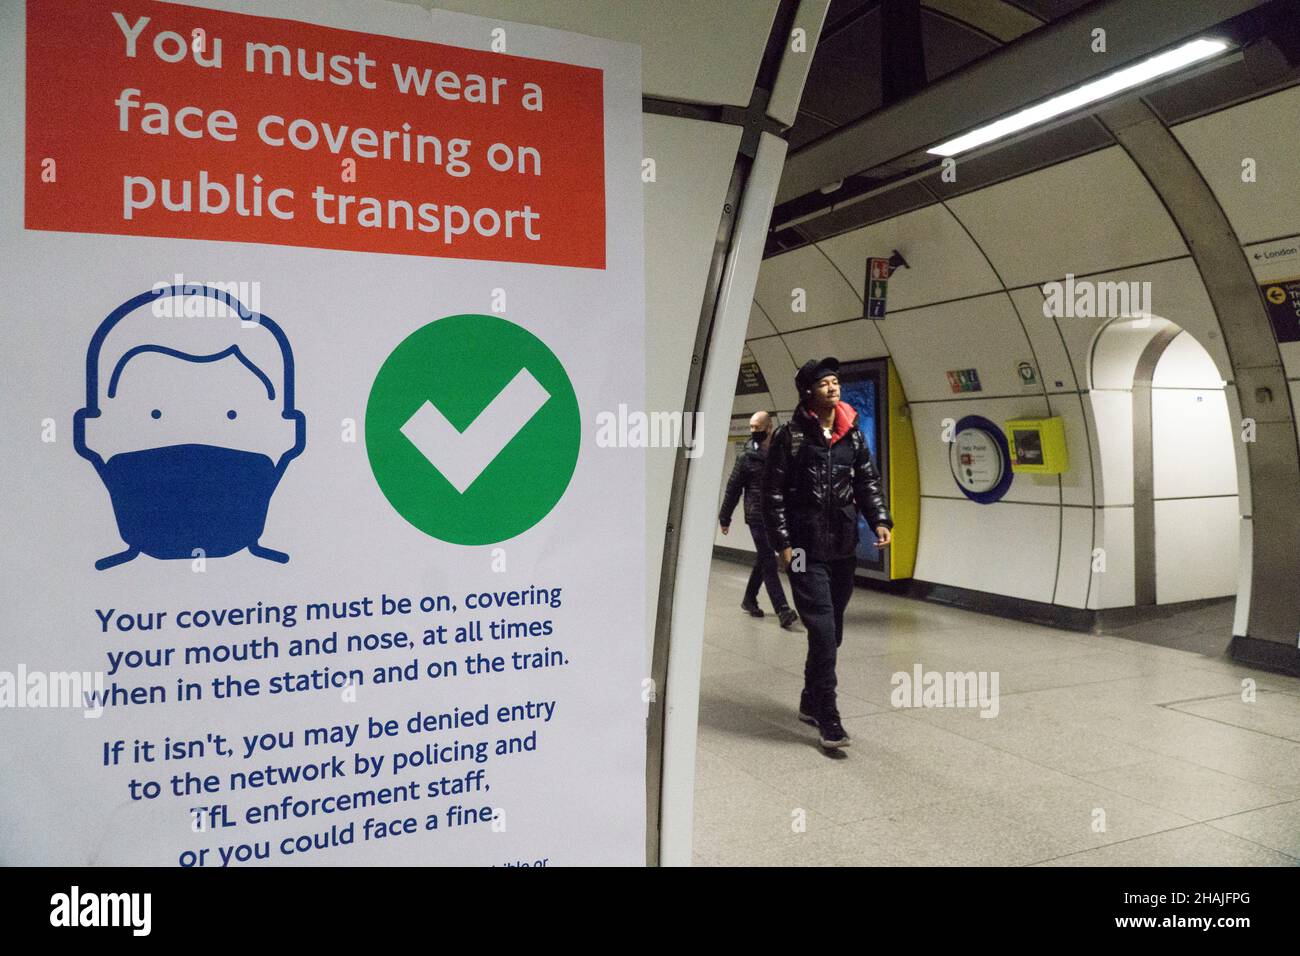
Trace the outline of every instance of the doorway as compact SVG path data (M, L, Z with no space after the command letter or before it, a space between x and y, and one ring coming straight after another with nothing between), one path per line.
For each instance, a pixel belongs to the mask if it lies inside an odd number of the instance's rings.
M1231 637L1231 601L1238 589L1241 512L1238 486L1237 435L1231 417L1227 385L1209 353L1190 333L1168 320L1156 317L1117 320L1107 325L1095 340L1092 356L1092 388L1099 391L1128 391L1131 402L1131 441L1108 443L1111 449L1131 447L1132 473L1134 608L1164 609L1167 617L1189 615L1166 636L1205 634L1203 651L1221 652Z

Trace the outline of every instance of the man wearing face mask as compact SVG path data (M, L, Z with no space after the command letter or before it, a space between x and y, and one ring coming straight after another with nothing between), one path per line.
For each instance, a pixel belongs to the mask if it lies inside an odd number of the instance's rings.
M843 634L843 617L854 586L859 510L876 533L876 546L882 548L890 544L892 523L879 478L853 407L840 400L837 359L828 358L806 362L795 376L800 402L789 423L778 428L772 439L762 483L763 516L770 544L780 555L781 568L788 572L796 606L809 634L804 683L798 719L818 727L821 746L830 750L849 746L850 740L841 723L836 702L836 657Z
M756 560L748 581L741 607L755 618L764 616L757 603L760 582L764 585L782 627L789 630L797 629L798 616L788 605L778 570L776 556L768 541L764 527L761 508L761 484L772 433L770 415L765 411L758 411L749 420L751 438L739 455L727 484L719 516L722 534L728 534L732 516L742 493L744 497L744 517L756 549Z

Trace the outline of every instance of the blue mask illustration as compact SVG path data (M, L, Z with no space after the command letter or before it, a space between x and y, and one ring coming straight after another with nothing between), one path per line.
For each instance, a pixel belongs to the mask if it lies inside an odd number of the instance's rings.
M287 337L270 318L251 313L225 292L204 286L185 285L160 289L135 297L112 312L99 326L87 354L87 404L74 416L74 444L79 454L91 462L107 489L124 550L98 560L95 568L103 570L145 555L162 560L227 557L245 549L257 557L284 563L290 556L260 545L271 499L289 462L305 448L305 417L293 405L293 360ZM106 348L105 340L124 319L135 322L145 342L123 350ZM182 297L189 307L221 304L219 313L159 311L159 297ZM189 440L189 428L216 429L217 441ZM120 396L124 373L134 391L130 398ZM246 355L243 348L261 349L260 365ZM150 335L168 339L167 346L151 341ZM108 382L101 401L100 379ZM191 351L186 334L197 339ZM237 447L244 440L254 448ZM266 453L269 440L275 454Z
M266 455L206 445L178 445L117 454L99 470L110 495L119 530L124 541L133 549L157 559L183 559L201 553L207 557L224 557L256 543L263 531L270 500L280 477L274 464Z

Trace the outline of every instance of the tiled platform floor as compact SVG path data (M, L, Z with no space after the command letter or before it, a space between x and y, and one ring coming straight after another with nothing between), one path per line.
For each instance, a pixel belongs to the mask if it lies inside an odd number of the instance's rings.
M697 762L694 858L699 865L1300 865L1300 680L1264 673L1189 651L1116 637L1065 632L858 589L849 607L839 667L839 707L854 744L840 757L826 755L796 715L806 637L779 629L773 614L753 619L738 610L747 571L740 564L713 562L704 649ZM1000 712L982 719L977 709L895 709L890 705L891 676L920 662L926 671L999 671ZM1256 701L1242 702L1243 678L1256 681Z

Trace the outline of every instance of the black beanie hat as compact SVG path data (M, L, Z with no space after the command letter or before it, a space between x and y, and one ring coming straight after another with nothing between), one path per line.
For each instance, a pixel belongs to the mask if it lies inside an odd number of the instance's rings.
M813 387L823 378L829 375L838 375L840 364L837 359L830 357L820 359L811 359L800 368L795 377L796 386L801 395Z

